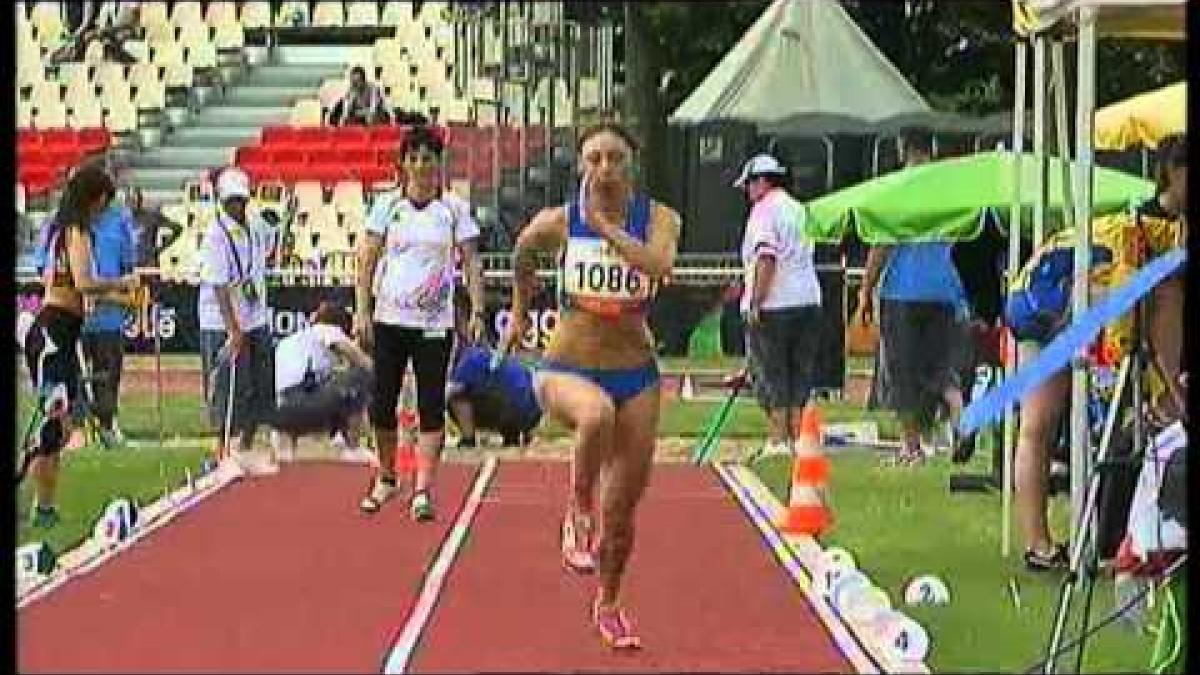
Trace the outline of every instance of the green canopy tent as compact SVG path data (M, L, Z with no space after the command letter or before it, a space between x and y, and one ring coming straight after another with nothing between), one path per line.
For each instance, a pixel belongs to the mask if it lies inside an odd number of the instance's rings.
M985 212L989 210L1006 218L1015 192L1013 188L1012 152L984 152L925 164L893 172L811 201L807 204L806 235L820 242L840 242L853 228L859 238L867 244L880 245L926 241L969 241L979 236ZM1116 170L1097 168L1093 175L1094 214L1099 215L1127 208L1133 202L1153 195L1154 186L1151 182ZM1048 216L1060 214L1063 207L1061 195L1062 160L1051 158ZM1033 184L1036 165L1032 162L1021 162L1025 175L1021 179L1026 184ZM1034 206L1034 195L1023 194L1023 210L1031 212Z

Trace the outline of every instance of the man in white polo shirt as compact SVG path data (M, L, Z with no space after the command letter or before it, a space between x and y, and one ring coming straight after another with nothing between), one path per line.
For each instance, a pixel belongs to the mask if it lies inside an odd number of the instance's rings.
M210 423L223 434L232 374L233 398L230 447L224 449L237 468L251 474L275 474L279 469L270 456L252 452L256 428L269 420L274 408L273 346L268 322L266 272L271 236L265 223L251 217L249 210L250 184L247 175L233 166L220 172L216 186L220 211L205 233L200 248L200 283L197 308L202 364L206 380Z
M757 397L768 417L768 442L762 454L791 454L792 423L797 422L811 391L821 323L821 291L815 268L813 243L803 236L804 209L785 189L787 170L774 156L759 153L746 163L734 187L744 190L752 205L740 250L746 278L740 308L746 324L747 355Z
M272 425L281 437L275 440L279 459L294 460L296 440L299 436L317 433L327 435L339 431L346 440L340 459L370 464L374 455L359 445L372 383L372 359L347 335L351 328L350 312L324 300L313 313L310 324L280 341L275 354L275 377L277 408ZM341 361L346 368L335 368Z

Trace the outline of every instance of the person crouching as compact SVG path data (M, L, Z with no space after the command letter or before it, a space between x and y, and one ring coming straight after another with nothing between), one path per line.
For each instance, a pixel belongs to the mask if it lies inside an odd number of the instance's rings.
M281 460L294 460L298 438L304 435L341 433L347 441L340 454L342 460L368 464L374 461L374 454L358 445L362 434L364 417L372 384L373 360L347 336L351 323L350 315L344 308L322 301L312 316L310 325L281 340L276 348L275 369L277 408L272 425L276 432L276 451ZM335 370L335 364L341 360L345 368Z

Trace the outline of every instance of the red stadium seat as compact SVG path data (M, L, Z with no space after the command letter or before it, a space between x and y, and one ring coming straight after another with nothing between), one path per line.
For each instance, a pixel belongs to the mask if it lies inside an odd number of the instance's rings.
M373 165L376 161L376 155L374 150L368 146L356 146L358 145L344 146L340 145L330 154L334 161L348 165L353 165L369 163Z
M392 125L384 125L380 126L371 127L369 131L371 140L373 145L392 144L398 144L402 138L403 132L403 128Z
M270 147L270 154L273 162L281 164L307 164L309 161L309 154L304 150L294 146L285 146L281 147Z
M325 127L332 130L333 141L340 146L349 145L370 145L371 133L367 127L357 126L348 126L344 127Z
M265 146L288 145L293 144L296 138L296 130L291 127L283 126L263 127L261 134L261 143Z
M78 131L78 141L80 146L89 151L103 149L110 146L112 140L110 131L105 128L86 128Z
M259 164L269 162L271 155L269 149L259 145L251 145L249 146L241 146L235 152L235 164L240 165L259 163Z
M77 133L71 129L46 129L41 131L43 145L48 148L74 148L79 147Z

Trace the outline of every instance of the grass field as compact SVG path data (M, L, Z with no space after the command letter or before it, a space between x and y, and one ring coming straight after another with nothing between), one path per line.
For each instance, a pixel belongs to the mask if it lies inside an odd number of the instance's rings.
M902 602L905 580L922 573L935 573L947 582L953 600L948 606L903 608L930 632L931 650L927 662L935 672L1022 672L1041 658L1048 643L1062 575L1027 573L1019 560L1020 542L1014 538L1008 559L1000 558L1000 493L951 494L947 488L949 476L963 470L941 457L921 468L881 467L873 452L854 451L833 456L830 496L835 513L835 528L821 543L845 548L855 556L864 572L898 604ZM1154 639L1115 625L1103 629L1088 644L1084 668L1085 672L1139 672L1148 668ZM785 458L768 458L754 468L775 495L786 504L790 467ZM1097 583L1092 616L1098 619L1114 607L1112 581ZM1052 521L1057 532L1066 532L1069 505L1063 497L1052 501ZM1023 608L1016 609L1006 589L1009 579L1016 577ZM1060 663L1060 672L1074 672L1074 655ZM978 456L966 470L985 471L984 458ZM1081 593L1074 607L1082 614Z

